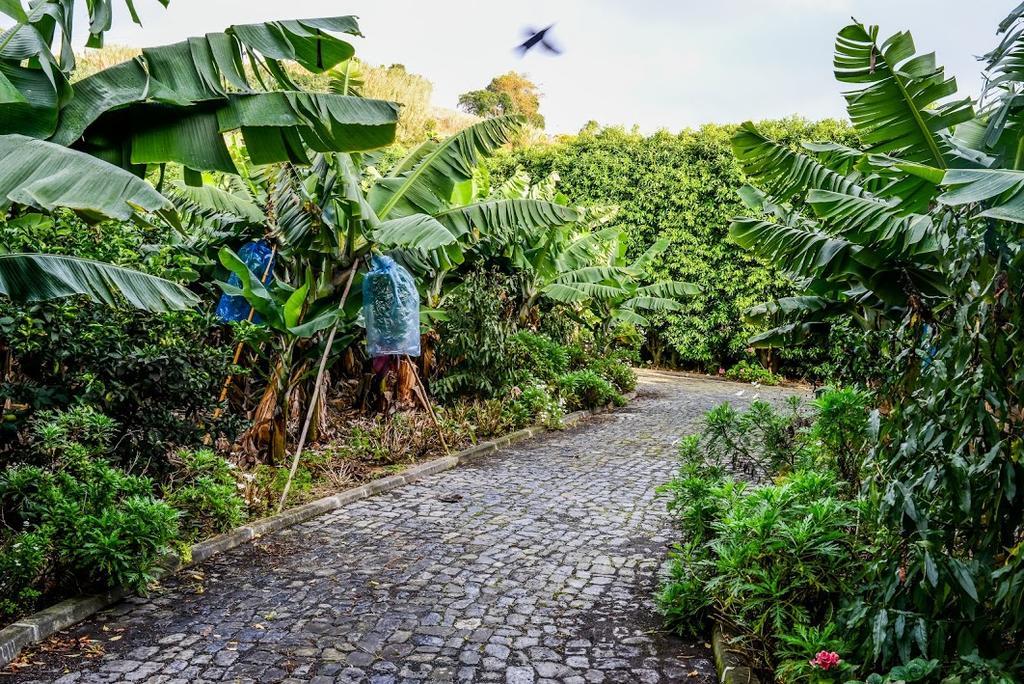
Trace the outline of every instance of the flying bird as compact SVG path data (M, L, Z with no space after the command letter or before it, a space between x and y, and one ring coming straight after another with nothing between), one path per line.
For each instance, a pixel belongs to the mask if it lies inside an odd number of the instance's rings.
M528 37L526 40L515 48L519 53L520 57L524 56L527 52L536 46L539 45L550 54L557 55L562 53L561 49L554 44L547 36L548 32L554 27L554 23L545 28L540 30L529 28L525 32Z

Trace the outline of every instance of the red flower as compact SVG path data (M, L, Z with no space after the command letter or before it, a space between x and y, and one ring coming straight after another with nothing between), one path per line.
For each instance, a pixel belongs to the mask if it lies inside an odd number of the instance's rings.
M837 667L842 662L840 657L837 652L821 651L811 660L809 662L812 666L827 671Z

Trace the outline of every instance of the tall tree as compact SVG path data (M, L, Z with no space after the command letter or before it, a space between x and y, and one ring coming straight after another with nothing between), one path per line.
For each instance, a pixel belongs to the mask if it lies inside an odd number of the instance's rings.
M512 71L493 78L486 88L467 92L460 95L459 105L464 111L483 117L493 117L505 115L521 115L532 125L538 128L543 128L545 124L544 118L539 112L541 94L537 85L528 79L526 75Z

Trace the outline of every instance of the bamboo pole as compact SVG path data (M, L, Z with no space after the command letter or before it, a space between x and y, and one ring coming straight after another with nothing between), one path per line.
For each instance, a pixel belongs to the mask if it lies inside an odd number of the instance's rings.
M336 322L331 328L319 366L305 419L288 477L277 508L277 514L282 511L288 495L305 443L320 391L321 382L325 371L328 358L331 351L339 324ZM352 265L350 269L347 282L338 308L343 309L349 293L359 263L357 259Z
M231 385L233 381L233 373L229 373L224 382L218 400L218 404L212 416L211 422L215 422L223 412L222 405L226 399ZM261 277L260 283L265 283L267 277L272 267L276 254L277 244L272 246L271 257ZM237 365L244 347L244 342L238 342L234 353L232 365ZM247 322L252 322L255 314L255 309L250 305L250 310L247 318Z

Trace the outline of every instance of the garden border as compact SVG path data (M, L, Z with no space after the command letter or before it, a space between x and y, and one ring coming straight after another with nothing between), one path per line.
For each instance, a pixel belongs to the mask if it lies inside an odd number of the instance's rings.
M713 626L712 637L712 650L720 684L762 684L742 653L729 646L728 637L721 624L716 621Z
M262 536L279 531L333 511L355 502L445 471L502 448L550 431L535 425L475 445L451 455L414 465L401 473L376 479L359 486L291 508L279 514L257 520L191 546L187 560L172 552L164 557L153 576L158 580ZM18 657L22 650L80 622L132 594L130 590L122 588L103 593L69 598L17 621L0 631L0 669ZM603 413L616 408L610 405L603 408L579 411L566 415L562 422L564 428L573 427L585 418ZM623 395L630 402L638 396L636 391Z

